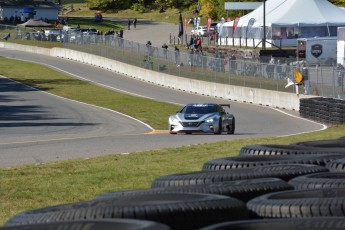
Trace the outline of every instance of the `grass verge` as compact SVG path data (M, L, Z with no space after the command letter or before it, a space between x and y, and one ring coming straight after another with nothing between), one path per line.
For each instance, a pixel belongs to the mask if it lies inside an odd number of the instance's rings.
M145 188L149 188L153 180L159 176L185 172L198 171L206 161L220 157L237 155L241 147L251 144L269 143L274 144L287 144L300 141L338 138L345 134L345 126L334 126L324 131L292 136L283 138L279 137L228 141L152 151L148 151L126 155L117 154L88 159L79 159L36 165L31 165L4 169L0 169L0 226L12 216L19 212L31 209L65 203L92 199L97 195L105 192ZM123 95L69 77L45 67L30 63L0 58L0 74L8 76L14 79L52 93L77 100L81 100L85 102L115 109L126 107L127 111L121 111L128 114L137 114L136 108L145 102L145 108L141 107L139 111L144 110L142 114L146 114L148 121L153 112L147 112L147 108L156 108L161 112L169 109L176 111L175 106L150 100ZM121 104L124 99L126 103L134 106L128 107ZM166 116L162 115L162 120L166 121Z

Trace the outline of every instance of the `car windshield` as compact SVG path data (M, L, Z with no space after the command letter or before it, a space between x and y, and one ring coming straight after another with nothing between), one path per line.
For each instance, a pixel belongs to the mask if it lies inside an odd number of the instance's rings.
M191 114L204 114L213 113L217 112L217 106L215 105L188 105L190 106L186 106L183 110L182 113Z

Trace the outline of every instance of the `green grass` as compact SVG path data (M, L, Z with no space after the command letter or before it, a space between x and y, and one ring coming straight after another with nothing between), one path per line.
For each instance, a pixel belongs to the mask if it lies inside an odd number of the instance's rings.
M137 11L131 10L130 9L121 11L115 12L110 11L102 12L102 16L106 18L106 17L127 18L134 19L135 17L139 19L144 19L148 20L165 22L177 24L179 16L179 9L174 9L168 8L164 13L160 13L157 10L146 13L141 13ZM86 3L77 3L72 5L76 10L64 16L75 17L94 17L96 10L89 10ZM189 18L196 15L186 12L182 13L183 18ZM66 8L72 4L66 4L65 6Z

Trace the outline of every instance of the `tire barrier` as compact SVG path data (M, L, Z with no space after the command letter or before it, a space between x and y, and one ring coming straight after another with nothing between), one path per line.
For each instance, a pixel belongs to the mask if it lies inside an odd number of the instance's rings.
M315 154L313 155L308 155L290 156L292 155L284 156L254 156L250 155L234 157L230 157L222 158L211 160L205 163L204 164L202 170L205 171L212 171L225 170L237 168L247 168L259 166L281 164L314 164L324 166L329 162L333 160L344 158L345 154Z
M297 218L320 217L328 217L332 216L345 217L345 209L343 209L345 202L345 188L333 189L302 190L297 190L278 192L268 194L260 196L249 201L247 204L248 209L250 210L259 217L264 218Z
M345 136L338 139L328 140L299 142L291 145L251 145L243 147L238 157L227 157L211 160L204 163L201 171L187 173L166 175L156 178L148 189L109 192L100 195L89 201L63 204L26 211L15 215L7 221L2 229L17 229L21 230L42 229L145 229L201 229L205 230L218 229L305 229L324 229L345 228L345 164ZM257 218L266 218L261 220Z
M306 175L294 178L287 183L291 184L296 190L313 189L336 188L345 188L345 173L337 173L328 172L324 173L318 173Z
M3 230L47 230L80 230L107 230L111 229L140 230L169 230L170 228L166 225L150 221L139 220L129 219L105 219L103 220L90 220L70 221L60 222L46 223L34 224L18 226L13 226L1 228Z
M339 147L333 147L335 148L327 147L321 147L323 143L319 144L320 147L316 147L310 146L314 144L317 145L317 143L300 142L301 144L298 143L290 145L282 145L258 144L245 146L241 148L239 154L240 156L249 155L267 155L271 156L280 155L296 155L319 154L332 154L343 153L345 157L345 148ZM305 143L305 145L302 144Z
M215 194L227 196L230 196L245 202L257 196L272 192L279 191L289 190L293 189L293 186L282 180L277 178L260 178L258 179L252 179L236 181L229 181L221 182L210 184L204 184L184 186L170 187L155 188L139 190L134 190L101 194L100 196L96 197L96 199L111 199L120 197L125 196L131 196L147 194L176 193L202 193Z
M329 98L319 97L315 97L313 98L308 98L300 99L300 109L299 107L300 116L305 118L319 122L330 124L343 124L345 121L345 101L340 99Z
M233 229L240 230L278 230L276 229L283 230L291 230L295 229L312 230L328 230L343 229L345 225L345 218L341 217L321 217L317 218L305 218L301 219L297 218L281 219L274 219L256 220L238 221L222 223L206 227L200 230L229 230Z
M329 171L334 172L344 172L345 174L345 158L341 159L340 159L329 162L326 166L329 170Z
M250 168L236 169L216 171L202 171L180 174L173 174L159 177L154 180L151 186L152 188L167 187L173 187L189 185L204 184L214 184L212 183L231 181L270 177L275 178L279 178L286 181L298 176L312 173L323 172L328 172L328 170L324 167L316 165L298 164L288 164L284 165L272 165L262 166Z
M173 229L196 229L221 222L245 219L249 217L249 212L244 203L237 199L225 196L211 194L191 193L166 193L164 194L151 194L122 197L116 199L96 200L75 203L65 204L27 211L16 215L6 222L5 226L25 225L43 223L78 220L89 220L115 218L124 218L148 220L158 222L167 225Z

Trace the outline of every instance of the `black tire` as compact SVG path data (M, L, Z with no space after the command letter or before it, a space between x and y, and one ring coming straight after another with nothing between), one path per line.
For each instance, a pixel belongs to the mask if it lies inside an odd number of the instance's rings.
M1 228L3 230L37 230L41 229L48 230L68 229L73 230L71 229L78 230L107 230L111 229L134 230L141 230L139 229L148 230L169 230L170 228L166 225L161 224L150 221L141 220L125 219L107 219L103 220L85 220L75 221L55 222L49 223L31 224L19 226L13 226Z
M233 197L245 202L251 199L260 195L272 192L278 191L289 190L293 189L293 186L282 180L277 178L261 178L257 179L252 179L236 181L232 181L220 182L212 184L204 184L184 186L175 187L143 189L144 190L135 190L115 192L102 194L95 199L111 199L120 197L125 196L129 196L147 194L176 193L202 193L215 194L229 196Z
M334 172L345 172L345 158L341 159L340 159L329 162L326 166L329 170L329 171Z
M291 165L276 165L262 166L250 168L215 171L201 171L182 174L175 174L163 176L156 178L153 182L151 186L152 188L167 187L172 187L188 185L205 184L211 184L219 182L231 181L248 179L261 178L265 178L270 177L279 178L287 181L297 176L313 173L322 172L327 172L328 170L324 167L313 165L289 164Z
M231 129L226 133L229 134L234 134L235 132L235 117L233 117L232 122Z
M87 220L117 218L142 219L165 224L174 229L196 229L220 222L245 219L249 217L249 212L243 202L234 198L219 195L194 193L166 193L164 194L151 194L123 197L117 199L97 200L66 204L38 209L24 212L16 215L6 222L5 226L9 226L47 222L52 222L76 220Z
M211 160L205 163L202 168L203 171L211 171L224 170L238 168L243 168L261 166L267 165L282 164L314 164L324 166L330 161L345 157L345 155L341 154L316 154L314 155L287 156L253 156L249 155L243 156L222 158Z
M254 230L294 230L298 229L309 230L326 230L343 229L343 226L345 226L345 217L320 217L318 218L298 218L276 219L252 220L236 221L221 223L200 229L201 230Z
M306 146L298 145L263 145L258 144L254 145L250 145L242 147L239 154L240 156L245 155L295 155L316 154L328 154L341 153L345 154L345 150L340 148L336 149L320 148Z
M217 135L223 134L222 133L222 122L220 117L219 120L220 118L218 125L219 129L218 130L213 133Z
M293 145L303 146L312 147L324 148L328 148L329 151L331 147L332 148L344 148L345 146L345 139L344 137L340 137L342 138L327 140L310 141L294 143Z
M344 217L345 215L345 209L343 209L345 202L345 188L333 189L302 190L285 191L272 193L260 196L251 200L247 204L248 208L259 217L266 218L298 218L339 216Z
M335 188L345 188L345 173L338 173L327 172L323 173L318 173L306 175L294 178L287 183L291 184L296 189L300 190L309 189L314 189Z

